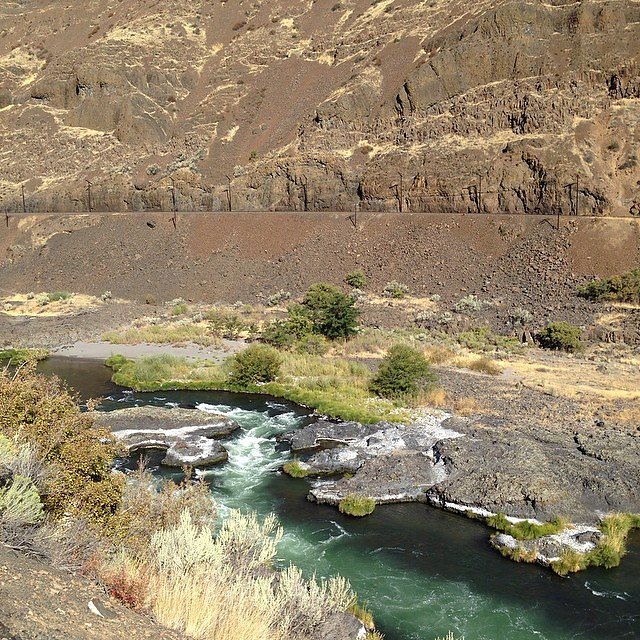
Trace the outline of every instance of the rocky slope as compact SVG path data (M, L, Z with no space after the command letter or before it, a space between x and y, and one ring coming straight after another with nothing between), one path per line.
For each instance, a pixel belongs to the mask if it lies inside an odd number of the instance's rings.
M83 211L89 206L86 178L92 182L91 206L103 210L170 209L174 179L176 206L182 210L267 209L325 210L330 209L548 212L560 207L566 212L625 215L640 213L639 167L635 149L640 137L640 67L639 63L640 3L636 0L540 1L470 0L304 0L224 0L220 2L57 0L13 0L0 6L0 136L3 152L0 168L0 207L22 209L21 185L29 210Z

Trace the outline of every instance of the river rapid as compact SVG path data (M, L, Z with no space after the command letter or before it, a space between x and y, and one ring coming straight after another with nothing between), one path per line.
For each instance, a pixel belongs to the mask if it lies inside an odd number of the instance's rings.
M483 524L421 504L383 505L364 520L342 516L335 508L306 502L307 481L292 479L277 471L290 458L286 447L278 446L274 438L313 419L306 410L273 398L214 392L187 392L133 393L116 389L108 380L111 371L96 362L53 357L40 365L44 373L57 373L84 397L107 396L101 408L108 410L144 405L194 407L226 415L242 425L240 430L224 443L229 452L229 463L203 473L223 514L230 509L256 511L260 514L276 513L286 532L278 551L281 564L295 563L309 575L326 576L338 573L348 578L360 597L374 612L378 626L388 640L432 640L450 631L469 640L605 640L640 637L640 535L630 537L629 551L620 568L609 570L593 569L563 579L538 566L518 564L503 558L488 545L489 532Z

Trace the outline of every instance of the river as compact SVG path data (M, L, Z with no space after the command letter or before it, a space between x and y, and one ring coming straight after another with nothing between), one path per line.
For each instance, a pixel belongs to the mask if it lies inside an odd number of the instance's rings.
M254 510L263 515L275 511L286 532L278 551L281 564L295 563L308 573L323 576L339 573L347 577L363 602L368 603L386 640L433 640L449 631L468 640L612 640L640 637L640 536L634 534L629 541L629 552L620 567L612 570L592 569L563 579L538 566L518 564L503 558L489 546L487 528L480 523L421 504L382 505L368 518L358 519L342 516L335 508L306 502L307 481L292 479L277 471L290 454L275 443L275 435L311 420L305 409L267 397L214 392L129 393L118 389L109 382L110 370L96 362L53 357L39 367L46 373L56 372L84 397L107 396L102 408L108 410L146 404L193 407L229 415L243 428L225 444L229 451L229 463L204 474L223 513L228 509Z

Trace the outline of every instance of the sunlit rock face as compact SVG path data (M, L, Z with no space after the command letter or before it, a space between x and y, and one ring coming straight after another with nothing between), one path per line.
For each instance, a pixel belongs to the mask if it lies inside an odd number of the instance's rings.
M170 209L173 205L170 178L174 178L176 205L180 210L269 209L328 210L479 211L640 214L638 158L640 81L637 44L640 36L640 5L632 0L581 3L492 1L344 0L337 2L254 1L142 3L128 0L113 5L95 0L26 0L0 6L0 137L3 149L10 149L0 168L0 197L9 208L22 209L20 186L25 188L28 209L80 211L89 207L86 179L92 180L92 207L97 210Z

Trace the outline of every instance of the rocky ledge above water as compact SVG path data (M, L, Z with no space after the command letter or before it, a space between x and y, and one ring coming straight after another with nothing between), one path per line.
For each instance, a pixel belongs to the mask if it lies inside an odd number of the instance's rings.
M227 461L228 453L218 439L230 436L240 426L225 416L194 409L167 408L146 406L117 410L109 412L95 412L94 417L98 424L109 427L130 453L145 449L158 449L167 452L161 463L165 466L178 468L187 465L198 467L206 467Z
M637 481L640 470L640 432L636 430L623 431L585 425L578 431L559 425L542 425L488 416L461 418L441 413L425 417L411 426L380 423L373 425L316 423L282 437L301 458L296 465L297 475L315 476L307 498L322 503L337 504L350 493L374 498L375 502L424 501L446 509L486 516L501 512L513 517L546 520L561 516L571 522L598 523L601 514L616 511L640 512L640 488Z
M461 433L442 427L442 421L447 418L447 413L424 417L419 423L409 426L383 422L371 425L363 425L352 422L336 424L322 421L283 435L280 439L289 442L293 451L299 453L311 453L310 457L297 463L300 474L320 476L343 476L338 478L327 478L314 481L307 498L320 503L337 504L347 495L357 493L371 497L378 503L383 503L425 500L425 490L446 477L445 467L436 452L436 444L444 440L459 438Z

